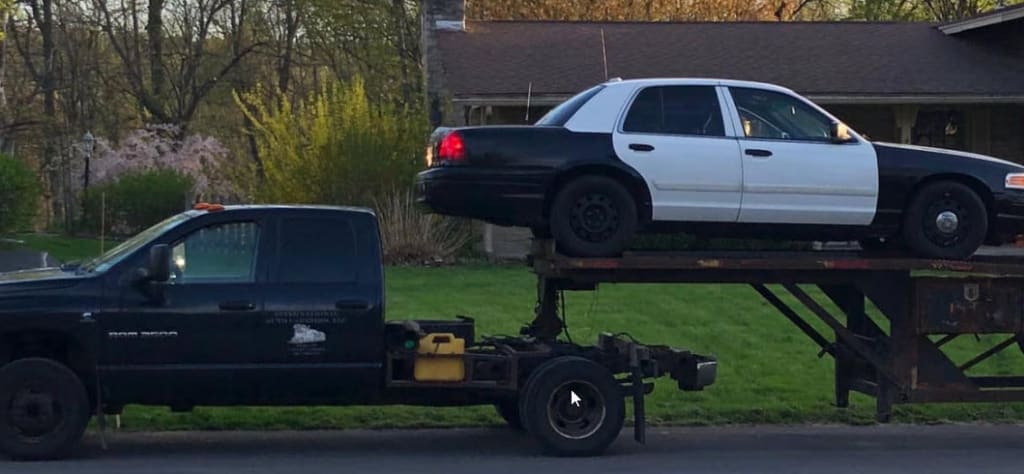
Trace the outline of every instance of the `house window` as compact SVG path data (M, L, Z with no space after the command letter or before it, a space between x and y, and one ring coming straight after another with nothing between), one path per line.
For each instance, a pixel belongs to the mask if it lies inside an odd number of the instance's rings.
M912 130L912 143L918 145L960 150L966 150L966 138L965 116L962 111L947 109L934 109L932 110L922 110L918 112L915 124Z

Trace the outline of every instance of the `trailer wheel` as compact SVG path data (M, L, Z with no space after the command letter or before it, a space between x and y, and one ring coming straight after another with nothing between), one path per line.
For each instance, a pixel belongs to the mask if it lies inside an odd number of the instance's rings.
M631 242L637 230L638 222L636 205L633 197L627 189L616 180L603 176L582 176L571 181L559 190L553 201L550 211L550 230L560 251L572 256L583 257L606 257L620 255Z
M560 456L591 456L601 454L618 436L623 426L625 414L624 397L621 388L607 369L589 360L577 357L560 357L545 364L532 375L524 394L522 418L529 433L538 440L545 452Z
M511 400L503 401L495 404L496 411L507 423L508 427L516 431L524 431L523 423L520 414L518 400L513 399Z
M61 363L45 358L27 358L13 361L0 368L0 450L14 459L35 460L64 458L81 438L91 415L90 402L85 388L78 376Z
M982 199L969 187L956 181L938 181L927 185L916 193L906 212L903 227L903 236L910 249L920 256L928 258L963 259L972 255L984 242L988 229L988 217L986 207Z

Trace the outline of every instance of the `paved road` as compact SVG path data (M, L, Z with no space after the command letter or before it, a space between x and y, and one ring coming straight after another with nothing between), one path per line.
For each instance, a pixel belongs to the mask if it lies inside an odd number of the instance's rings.
M452 473L636 473L774 473L795 474L890 473L959 474L972 472L990 474L1024 472L1024 426L986 425L947 425L939 426L882 426L860 427L830 426L651 429L648 446L635 445L625 434L603 458L563 459L538 456L529 439L502 429L383 431L120 434L112 437L110 451L100 452L96 436L90 436L75 460L38 463L16 463L0 460L0 472L26 474L54 473L93 474L123 474L340 473Z

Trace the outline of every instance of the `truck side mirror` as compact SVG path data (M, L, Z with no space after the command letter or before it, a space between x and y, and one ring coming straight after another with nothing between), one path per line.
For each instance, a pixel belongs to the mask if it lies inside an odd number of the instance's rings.
M838 122L832 122L830 126L830 139L832 143L839 144L848 143L854 140L853 139L849 132L849 128L844 123Z
M144 278L150 282L165 282L169 280L171 275L171 262L172 258L170 246L163 244L159 244L150 247L149 257Z

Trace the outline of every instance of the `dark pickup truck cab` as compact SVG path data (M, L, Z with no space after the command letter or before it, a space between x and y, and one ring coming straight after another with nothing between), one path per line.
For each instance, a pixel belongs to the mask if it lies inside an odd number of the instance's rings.
M642 397L649 387L642 378L671 375L683 390L698 390L714 381L715 360L663 346L649 347L604 334L595 346L584 346L531 336L476 339L472 319L448 321L385 321L382 259L377 221L370 210L328 207L204 205L169 218L85 264L0 274L0 449L11 457L33 459L66 456L94 415L119 413L126 404L164 405L181 412L199 405L341 405L366 404L461 405L493 404L511 425L527 429L548 452L565 455L598 454L617 437L624 420L624 396ZM625 383L615 374L631 374Z

